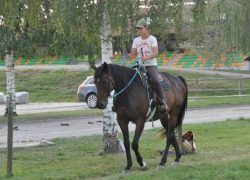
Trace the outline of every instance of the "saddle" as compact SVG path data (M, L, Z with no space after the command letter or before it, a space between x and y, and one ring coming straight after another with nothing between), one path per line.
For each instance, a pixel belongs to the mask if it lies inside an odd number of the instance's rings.
M142 69L141 67L139 74L144 87L147 89L149 101L151 101L155 103L156 105L156 98L157 94L155 89L154 88L151 83L151 80L147 73L146 69L143 67ZM165 90L170 90L171 88L170 82L167 80L168 81L164 81L164 79L163 74L159 73L158 76L160 84L164 91Z
M157 99L157 95L156 91L152 85L151 82L150 77L148 76L146 68L143 66L140 67L139 75L142 82L147 92L149 108L148 106L147 116L146 114L147 120L145 121L152 121L153 123L153 118L156 112L160 110L158 108L157 106L158 104ZM167 79L167 81L164 81L164 79L163 74L159 73L158 75L160 84L162 86L163 90L167 90L171 89L170 83ZM138 66L133 66L133 68L138 68ZM152 125L153 127L153 124Z

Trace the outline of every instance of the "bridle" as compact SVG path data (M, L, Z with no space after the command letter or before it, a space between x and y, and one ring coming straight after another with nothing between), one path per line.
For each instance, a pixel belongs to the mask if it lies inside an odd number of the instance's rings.
M115 87L115 83L112 77L110 76L108 77L109 81L109 93L108 93L111 98L111 93L114 89Z
M118 92L115 92L113 96L110 96L114 98L116 97L122 93L128 88L135 78L138 73L139 75L139 71L142 65L139 65L137 69L136 70L136 71L133 76L125 87ZM110 84L116 85L115 84L112 78L108 78L110 79Z

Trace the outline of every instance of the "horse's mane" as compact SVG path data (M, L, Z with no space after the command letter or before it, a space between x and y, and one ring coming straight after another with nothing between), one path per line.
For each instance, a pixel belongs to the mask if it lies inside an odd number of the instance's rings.
M110 69L115 74L121 74L121 73L125 75L130 75L132 71L133 72L135 71L127 67L115 64L108 64L108 66Z
M130 81L131 77L135 72L135 70L133 69L131 69L127 67L114 64L108 64L108 69L109 73L111 73L113 77L124 83L128 83Z

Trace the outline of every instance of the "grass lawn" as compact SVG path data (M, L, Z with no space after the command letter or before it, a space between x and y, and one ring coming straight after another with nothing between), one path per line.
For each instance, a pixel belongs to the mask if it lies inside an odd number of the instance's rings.
M58 70L54 71L42 70L20 70L15 72L16 82L16 92L25 91L29 92L29 102L77 102L77 91L78 87L87 76L93 75L93 71L74 71ZM238 93L237 90L233 91L227 91L230 89L237 89L238 86L237 81L205 80L199 81L199 86L202 90L211 89L215 91L210 92L199 93L199 95L215 95L236 94ZM196 89L196 85L194 80L198 78L223 78L223 76L215 75L210 75L180 71L169 70L168 72L175 75L180 75L184 77L187 81L188 87L190 89L189 95L194 97L195 93L190 90L192 89ZM0 92L6 92L6 71L0 71ZM242 84L243 90L242 94L249 94L250 84L249 78L245 80L242 80ZM216 89L221 89L224 91L216 91Z
M10 179L80 179L136 179L209 179L226 179L249 179L250 175L250 119L242 119L235 121L228 121L212 123L194 124L185 125L184 130L191 130L195 133L197 146L197 151L193 154L183 156L181 160L183 164L172 168L171 164L175 158L170 155L165 169L158 171L156 169L161 157L158 151L164 149L165 139L160 138L159 133L159 129L148 130L143 133L140 144L140 149L144 159L149 164L149 170L145 172L141 172L137 169L138 165L133 154L133 164L132 171L126 175L120 174L125 165L125 154L112 154L100 155L102 143L102 136L92 136L79 138L63 139L58 139L54 140L55 145L26 148L18 148L14 149L14 154L13 169L14 177ZM6 149L0 149L0 179L5 179L6 171Z
M29 101L32 102L74 102L78 101L77 98L77 91L78 87L83 81L86 77L94 73L90 71L72 71L74 72L63 70L50 71L46 70L19 70L21 71L16 71L15 75L16 81L16 92L23 91L29 92ZM0 71L0 92L6 92L6 75L5 71Z
M246 95L242 96L209 96L211 97L201 96L197 97L189 98L188 105L189 108L200 108L205 107L222 106L227 106L244 105L249 105L250 103L250 95Z

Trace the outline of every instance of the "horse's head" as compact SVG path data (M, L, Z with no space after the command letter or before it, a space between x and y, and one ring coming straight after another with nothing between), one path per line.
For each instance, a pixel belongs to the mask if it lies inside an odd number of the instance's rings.
M91 66L95 71L94 80L97 90L97 106L99 109L103 109L106 108L108 101L108 97L113 89L112 81L113 83L113 81L109 73L108 69L108 65L109 64L105 63L98 67L92 64Z

